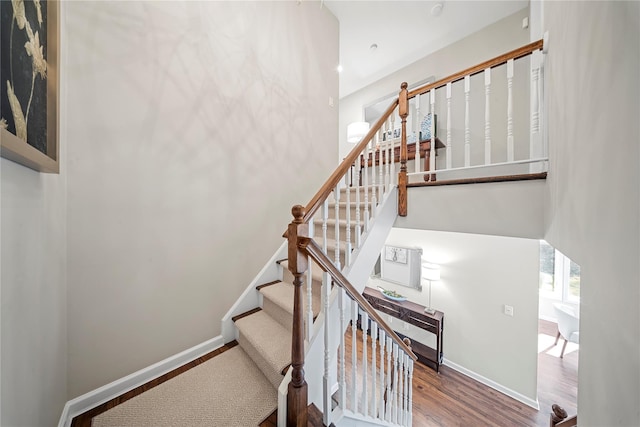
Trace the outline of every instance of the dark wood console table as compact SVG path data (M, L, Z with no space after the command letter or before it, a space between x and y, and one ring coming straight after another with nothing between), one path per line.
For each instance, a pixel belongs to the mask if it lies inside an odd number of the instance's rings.
M431 139L423 140L418 143L407 143L407 161L416 159L416 149L418 149L420 158L424 158L424 170L425 174L424 181L435 180L436 173L429 174L430 169ZM370 152L368 158L360 156L360 181L357 185L362 185L362 172L366 162L369 168L374 164L379 165L388 163L391 159L388 150L382 149L377 149L373 152ZM400 163L400 147L399 142L393 149L393 163ZM437 136L435 147L437 149L446 147ZM437 151L434 151L437 156Z
M435 369L438 372L443 359L443 327L444 313L440 311L430 314L424 312L425 307L409 301L397 302L384 297L382 293L376 289L365 287L363 294L364 298L377 310L390 315L417 327L432 333L436 336L436 349L431 348L410 338L412 349L420 362ZM396 331L402 339L406 336Z

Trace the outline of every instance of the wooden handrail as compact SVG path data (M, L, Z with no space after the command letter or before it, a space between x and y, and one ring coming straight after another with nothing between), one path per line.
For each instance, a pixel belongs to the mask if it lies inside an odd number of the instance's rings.
M344 159L325 183L306 206L303 221L308 222L317 211L335 187L348 171L369 142L382 126L394 110L398 104L398 100L396 97L375 124L357 145Z
M555 427L576 427L578 424L577 414L572 417L568 418L561 422L556 424Z
M446 77L437 81L418 88L414 89L408 93L408 98L410 99L416 96L426 93L432 89L436 89L444 86L448 83L452 83L462 79L468 75L474 75L483 71L487 68L493 68L503 64L512 59L517 59L525 56L537 50L541 50L543 47L543 39L531 43L489 60Z
M333 263L325 254L322 249L312 238L304 237L298 238L298 247L306 252L316 263L319 266L332 277L334 283L343 288L350 297L357 302L364 311L368 313L369 317L377 322L379 327L384 330L391 339L406 353L415 361L417 357L406 343L398 337L398 336L386 323L365 298L359 293L355 289L341 272L337 269Z

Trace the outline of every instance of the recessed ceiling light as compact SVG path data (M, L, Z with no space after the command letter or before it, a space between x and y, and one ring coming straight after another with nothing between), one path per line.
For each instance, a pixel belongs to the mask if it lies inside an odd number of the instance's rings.
M436 17L441 15L443 8L443 3L441 2L437 2L431 9L431 16Z
M340 73L343 71L343 67L342 65L338 65L336 68L337 72Z

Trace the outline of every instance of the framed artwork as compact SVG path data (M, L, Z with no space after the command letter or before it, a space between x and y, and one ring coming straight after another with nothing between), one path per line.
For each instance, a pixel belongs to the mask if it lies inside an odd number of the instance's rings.
M403 248L391 246L385 246L385 260L398 263L405 264L407 263L407 252L408 252L407 248Z
M59 173L58 120L58 60L59 30L58 26L59 2L48 0L14 0L0 2L0 156L41 172Z

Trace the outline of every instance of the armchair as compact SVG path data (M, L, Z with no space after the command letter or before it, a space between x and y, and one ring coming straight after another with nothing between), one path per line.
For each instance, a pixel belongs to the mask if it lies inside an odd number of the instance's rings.
M558 321L558 333L554 345L557 345L559 339L562 335L564 342L560 357L563 358L564 353L568 341L579 344L579 316L573 308L567 305L556 303L553 305Z

